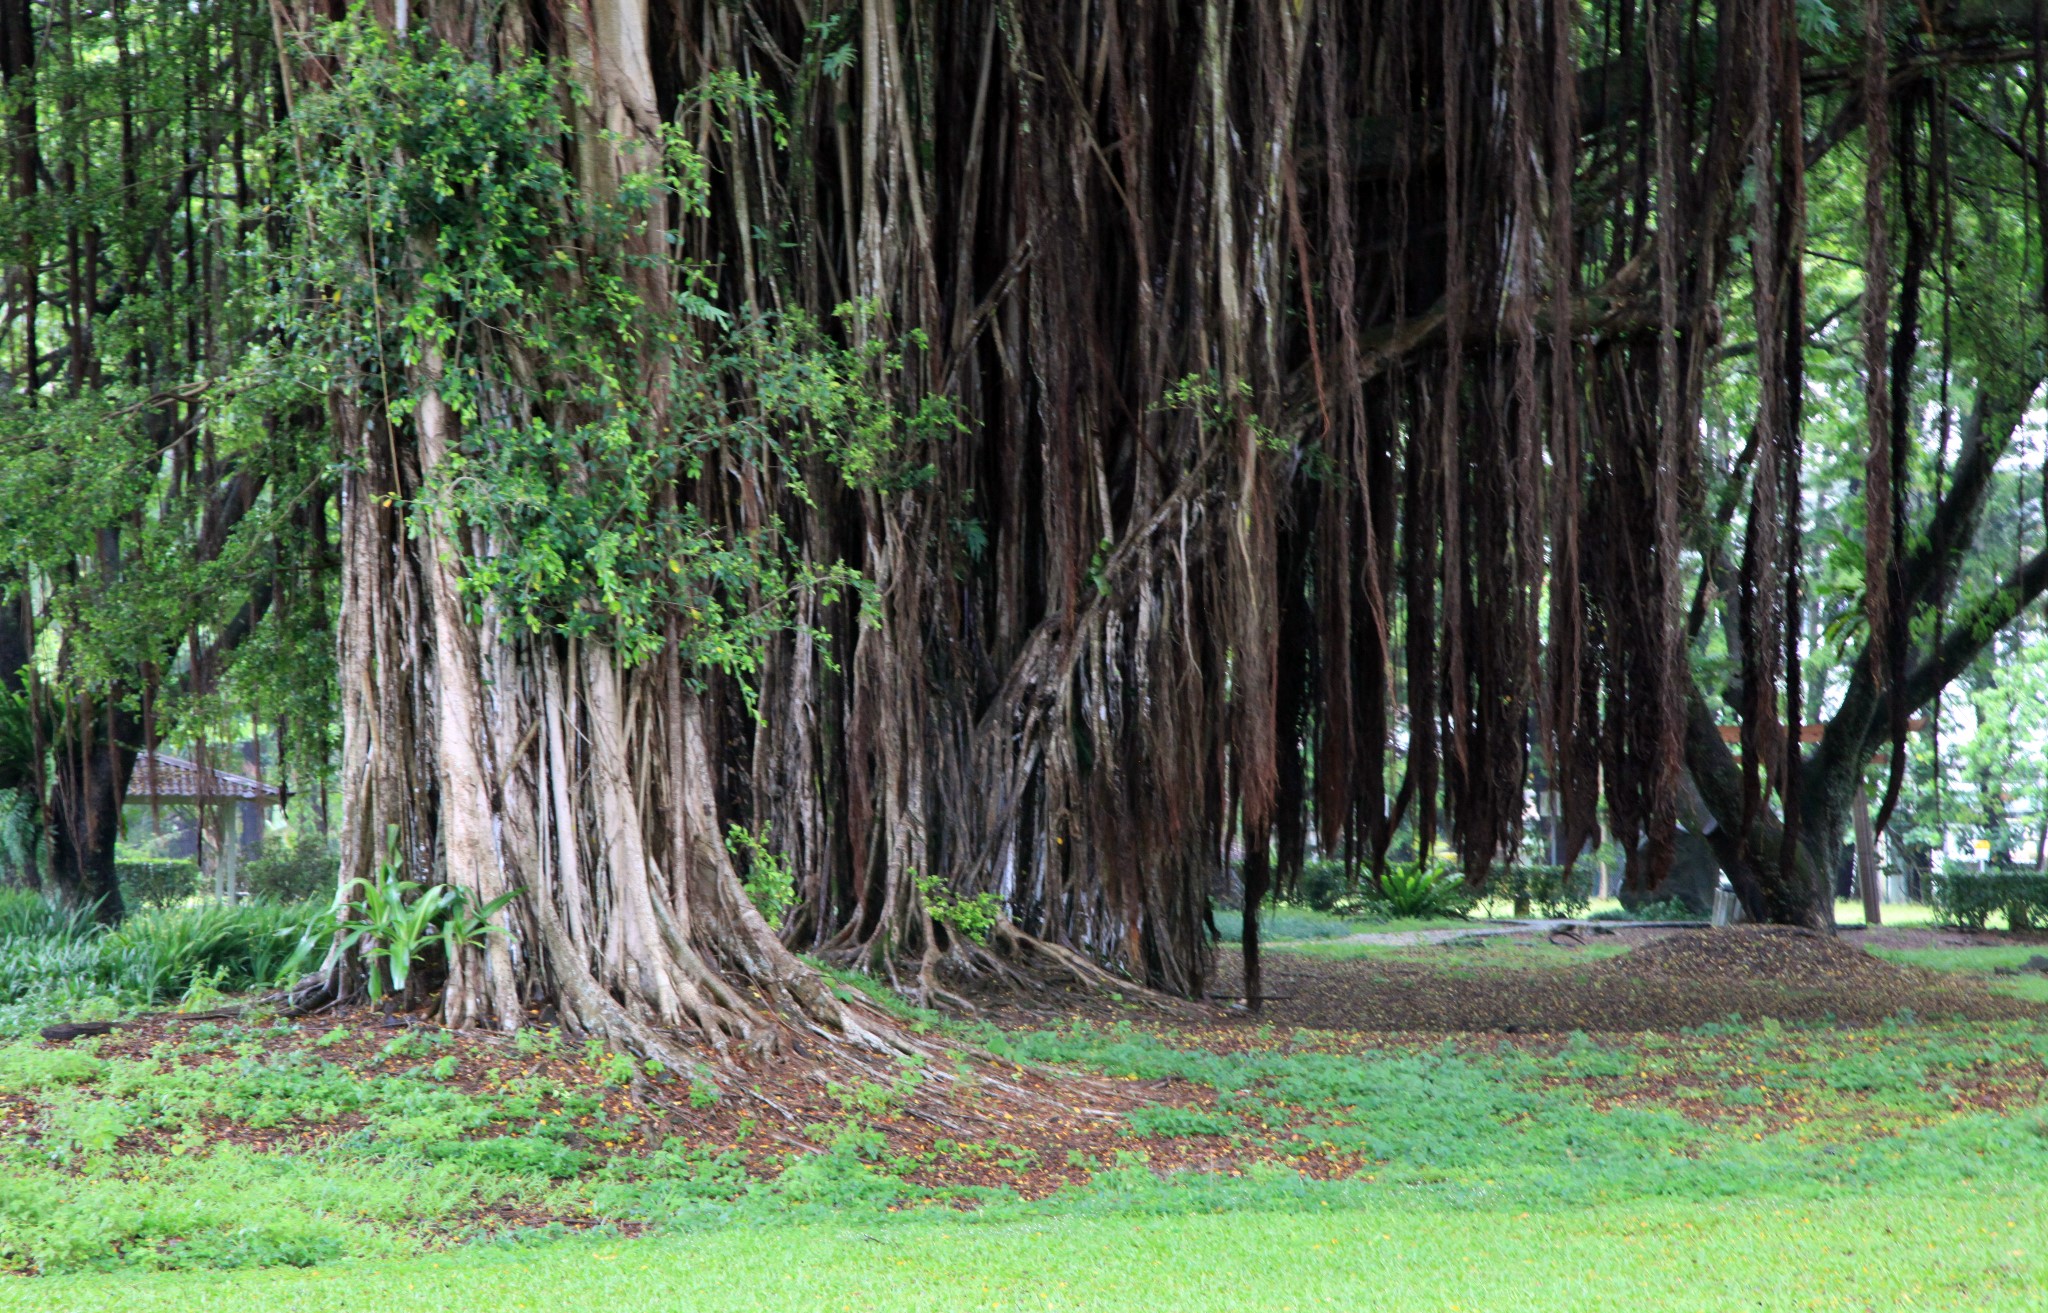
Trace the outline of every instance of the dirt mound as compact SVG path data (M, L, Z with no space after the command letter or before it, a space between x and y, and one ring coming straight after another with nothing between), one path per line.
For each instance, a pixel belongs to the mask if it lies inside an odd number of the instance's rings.
M1378 1032L1485 1032L1530 1033L1670 1031L1740 1018L1864 1026L1909 1012L1921 1018L2001 1020L2048 1017L2048 1006L1988 990L1982 978L1895 965L1830 936L1768 926L1678 931L1615 956L1559 961L1555 955L1539 963L1514 964L1511 946L1395 949L1348 959L1278 951L1268 955L1265 978L1270 1000L1262 1013L1239 1022ZM1242 989L1238 954L1220 950L1214 994L1234 995Z
M1934 982L1930 972L1893 964L1833 937L1804 930L1782 927L1737 926L1694 931L1675 935L1638 948L1606 965L1608 970L1634 976L1657 975L1703 982L1768 983L1803 989L1924 987Z

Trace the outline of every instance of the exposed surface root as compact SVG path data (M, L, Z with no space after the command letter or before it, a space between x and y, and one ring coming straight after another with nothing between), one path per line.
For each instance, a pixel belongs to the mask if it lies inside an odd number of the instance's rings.
M978 942L957 933L928 931L912 970L907 966L908 953L885 949L873 941L856 946L836 945L826 950L827 959L870 975L916 1006L969 1015L982 1009L978 997L992 991L1033 996L1060 989L1133 1000L1176 1014L1187 1012L1192 1004L1111 972L1071 948L1030 935L1006 919L992 926L985 940Z

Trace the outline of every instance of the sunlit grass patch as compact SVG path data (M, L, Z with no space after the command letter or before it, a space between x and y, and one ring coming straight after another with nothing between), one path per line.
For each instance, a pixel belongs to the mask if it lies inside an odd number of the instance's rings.
M1552 969L1619 956L1629 950L1626 944L1604 936L1588 936L1575 946L1501 935L1477 935L1451 942L1408 945L1349 941L1321 941L1285 945L1280 951L1314 956L1330 960L1369 960L1418 964L1453 972L1470 967Z
M1939 919L1934 909L1927 903L1883 903L1880 914L1883 927L1898 928L1924 928L1939 925ZM1863 905L1860 900L1837 899L1834 911L1837 926L1843 928L1863 927L1866 923ZM2003 927L2003 913L1996 916L1999 925Z
M2023 944L2000 944L1950 947L1900 948L1872 945L1867 951L1891 961L1943 971L1977 971L1988 972L2001 967L2017 967L2038 956L2048 956L2048 946Z
M1997 992L2036 1002L2048 1002L2048 972L2031 970L2008 974L1995 974L2002 968L2010 972L2036 958L2048 955L2048 946L2017 944L1909 949L1871 946L1868 951L1893 962L1940 971L1979 974L1985 975L1987 987Z
M854 1309L888 1313L954 1310L1227 1313L1253 1306L1284 1310L1560 1310L1646 1308L1664 1311L1902 1307L2037 1311L2048 1297L2048 1258L2036 1231L2048 1188L2034 1183L1991 1194L1960 1187L1859 1191L1808 1200L1649 1198L1548 1210L1442 1204L1404 1192L1274 1192L1267 1206L1212 1214L1154 1210L1156 1197L1091 1214L1014 1216L997 1222L947 1217L784 1228L745 1228L675 1239L564 1241L525 1248L323 1266L316 1271L64 1279L0 1285L0 1308L52 1313L119 1308L137 1313L261 1309L330 1313L465 1309L465 1313L550 1313L577 1308L636 1313Z
M1452 917L1424 918L1390 918L1348 917L1293 905L1277 905L1263 908L1260 918L1261 942L1321 941L1363 933L1379 934L1467 927L1473 924L1470 920ZM1236 909L1219 909L1213 912L1218 933L1224 943L1241 943L1243 914Z

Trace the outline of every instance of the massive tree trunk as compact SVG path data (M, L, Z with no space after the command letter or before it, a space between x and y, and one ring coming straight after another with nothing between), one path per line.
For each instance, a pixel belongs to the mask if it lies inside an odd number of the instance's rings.
M448 1025L516 1028L547 1003L575 1027L679 1067L689 1061L670 1036L691 1031L717 1052L776 1050L795 1028L876 1046L888 1028L847 1006L776 938L740 886L721 831L702 694L676 638L678 616L656 617L668 637L651 653L618 651L602 624L529 624L472 581L526 547L458 509L447 490L462 461L492 461L524 424L568 434L546 475L573 483L605 477L584 464L594 412L556 403L604 381L532 353L569 345L544 339L498 352L499 325L464 325L422 336L403 362L368 361L331 403L350 469L342 488L344 756L343 888L379 878L389 832L407 878L450 884L479 905L521 889L481 943L456 952L439 987L438 1010ZM310 26L298 31L307 94L333 96L352 113L350 79L409 75L412 92L482 114L541 113L489 73L540 54L565 71L566 156L591 214L632 211L646 226L623 237L624 250L585 256L629 310L602 350L638 341L621 356L583 358L622 367L629 401L615 408L654 442L671 419L664 390L689 359L666 320L675 265L662 257L663 199L628 196L627 178L659 169L662 156L643 8L629 4L560 11L561 27L536 30L522 12L446 4L384 17L395 43L385 48L322 44ZM430 225L399 233L322 231L312 195L308 240L334 242L394 306L410 293L423 316L441 306L434 271L471 253L446 251ZM384 158L349 157L348 120L305 148L330 150L351 178L404 167L438 146L432 138L404 148L372 137ZM356 987L356 964L337 954L325 986L343 994ZM607 296L563 261L566 300ZM451 187L482 189L503 179L489 162ZM404 47L408 21L437 39ZM428 64L450 46L475 63Z

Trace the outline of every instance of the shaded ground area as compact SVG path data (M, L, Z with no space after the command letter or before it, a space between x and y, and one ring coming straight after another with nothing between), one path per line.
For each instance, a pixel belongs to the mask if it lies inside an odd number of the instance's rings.
M1868 1025L1908 1012L1923 1018L2006 1020L2048 1016L2041 1004L1992 992L1974 977L1888 963L1843 940L1784 928L1732 927L1716 929L1619 932L1614 937L1544 938L1540 964L1514 959L1532 937L1450 940L1436 946L1347 956L1278 951L1267 958L1264 1021L1277 1025L1393 1032L1628 1032L1674 1030L1742 1017ZM1216 994L1242 993L1241 959L1235 951L1219 952ZM1602 945L1631 943L1632 951L1593 957Z

